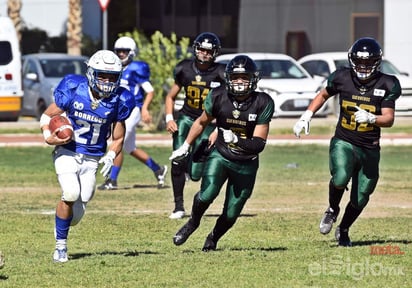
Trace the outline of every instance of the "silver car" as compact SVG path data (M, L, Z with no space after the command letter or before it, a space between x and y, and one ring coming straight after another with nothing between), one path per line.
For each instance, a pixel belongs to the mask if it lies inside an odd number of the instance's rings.
M273 117L300 117L322 86L323 77L313 77L291 57L285 54L273 53L238 53L236 54L225 54L217 56L216 62L227 64L231 59L240 54L246 55L255 61L260 73L261 78L257 85L258 90L268 93L274 101L275 107ZM329 105L324 105L316 114L316 116L325 117L331 113Z
M38 120L46 108L54 101L53 92L55 88L65 75L70 74L78 74L85 75L86 70L87 69L85 61L89 58L85 56L75 56L62 53L40 53L36 54L27 54L22 57L23 88L24 92L21 115L26 116L35 116Z

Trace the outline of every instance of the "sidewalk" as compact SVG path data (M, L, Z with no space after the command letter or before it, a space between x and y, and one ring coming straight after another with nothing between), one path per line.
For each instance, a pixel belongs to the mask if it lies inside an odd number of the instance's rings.
M39 129L39 134L0 134L0 147L27 146L48 146L44 142L43 136L40 132L39 123L29 118L24 118L17 122L0 122L0 128L8 128L12 127L16 128ZM297 119L295 118L276 118L272 120L271 125L275 125L278 127L290 127L291 133L287 135L269 135L267 145L300 145L311 144L328 145L332 135L302 135L299 140L293 135L292 128ZM171 135L165 134L145 134L137 134L136 142L140 145L165 146L172 147L172 139ZM412 145L412 135L404 134L382 133L381 141L381 145ZM311 122L312 127L319 126L326 126L335 125L336 117L333 116L325 118L314 118ZM396 121L395 125L406 126L411 126L412 119L407 117L398 117Z

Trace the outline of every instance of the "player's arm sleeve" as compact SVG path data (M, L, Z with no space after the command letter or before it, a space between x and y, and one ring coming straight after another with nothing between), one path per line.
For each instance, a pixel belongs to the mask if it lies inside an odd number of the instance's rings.
M120 95L120 98L118 110L118 115L117 120L119 121L123 121L129 117L132 111L135 107L135 100L133 95L126 89L122 89L122 91Z
M270 122L272 118L274 113L275 105L273 99L267 94L265 95L266 103L266 104L261 106L263 106L263 109L261 113L259 113L257 120L257 124L265 124ZM261 96L260 94L258 97ZM262 96L263 97L264 93Z
M389 93L384 97L382 102L381 105L382 108L390 108L395 109L395 102L400 96L402 91L399 80L394 76L393 76L389 78L393 81L388 81L388 89Z
M249 139L247 139L239 138L238 141L237 146L241 148L251 154L257 154L263 151L266 144L266 140L260 137L253 137Z
M71 77L74 75L70 75L65 77L61 80L56 88L53 93L54 97L54 100L57 106L63 110L67 110L68 109L72 99L72 95L71 91L77 87L79 82L74 78L76 77Z
M152 85L149 81L147 81L143 83L142 82L141 86L145 92L145 93L149 93L154 91L154 89Z

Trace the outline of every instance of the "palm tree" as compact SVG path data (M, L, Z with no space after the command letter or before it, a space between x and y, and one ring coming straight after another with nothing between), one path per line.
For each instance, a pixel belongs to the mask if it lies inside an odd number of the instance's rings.
M7 2L8 12L8 16L13 22L17 32L19 41L21 41L21 40L22 20L20 16L20 12L22 5L21 0L8 0Z
M81 55L82 27L82 11L81 0L69 0L69 15L67 23L67 50L68 54L75 55Z

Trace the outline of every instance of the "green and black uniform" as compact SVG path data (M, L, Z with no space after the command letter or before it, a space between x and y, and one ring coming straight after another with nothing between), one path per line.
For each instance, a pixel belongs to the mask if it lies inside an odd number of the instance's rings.
M173 134L173 150L175 150L183 144L195 119L201 115L204 109L204 102L211 89L225 86L224 74L225 66L224 64L213 63L207 71L200 71L196 66L194 59L185 59L178 63L174 70L174 75L175 83L185 90L185 96L184 104L178 115L177 120L178 131ZM191 161L191 154L183 160L173 160L171 169L173 190L175 202L175 211L184 211L183 192L186 179L184 174L188 172L192 180L197 181L201 178L204 162L195 162ZM192 151L194 151L199 143L204 139L208 139L209 135L214 131L216 125L210 124L192 146Z
M274 111L274 103L272 99L268 94L260 92L252 92L250 96L244 101L239 103L227 91L224 87L213 90L206 100L205 105L205 112L215 118L217 127L228 130L229 129L236 134L239 139L237 143L225 143L221 129L219 131L215 147L207 160L202 179L201 188L199 194L199 200L206 204L212 203L219 193L223 185L227 180L226 194L222 217L232 225L233 225L240 214L245 203L252 193L259 164L259 160L258 153L263 150L264 146L259 149L254 149L253 140L253 135L256 125L262 124L266 124L270 122Z
M395 108L395 100L401 95L401 88L397 77L378 72L376 76L363 86L354 75L350 68L340 68L329 76L326 89L329 95L339 94L340 113L335 132L330 144L329 162L331 177L331 184L336 187L346 187L352 178L352 183L350 201L353 207L360 212L366 205L376 186L379 176L380 144L381 128L373 124L365 123L356 123L355 118L356 106L376 115L381 115L382 108ZM331 208L336 209L341 197L341 193L335 197L330 197Z

